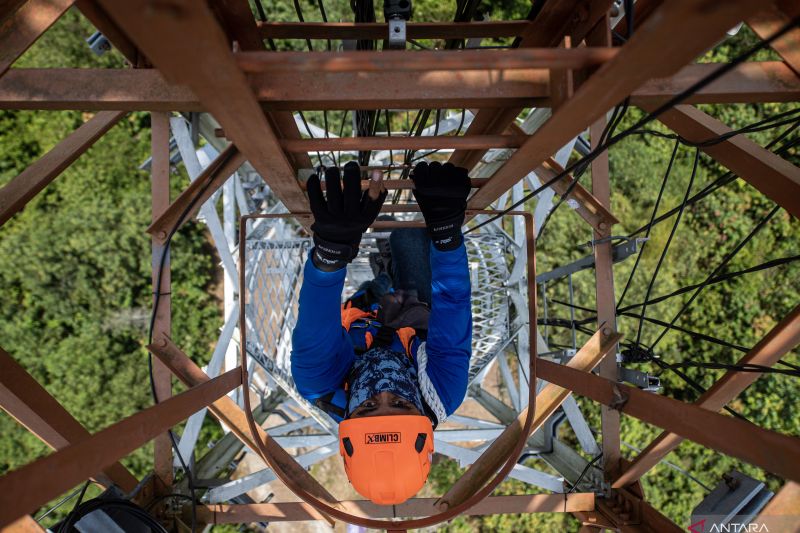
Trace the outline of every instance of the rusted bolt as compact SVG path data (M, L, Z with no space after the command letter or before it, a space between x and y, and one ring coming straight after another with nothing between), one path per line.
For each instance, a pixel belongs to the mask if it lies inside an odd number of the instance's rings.
M157 234L158 239L159 239L162 241L166 240L167 236L167 233L164 231L159 231Z
M608 224L605 222L601 222L603 221L599 222L598 227L601 230L605 230L608 228Z
M604 327L602 330L602 334L605 336L610 336L612 332L611 328L609 327Z
M158 345L161 347L166 347L168 342L167 343L167 339L165 336L161 336L158 341Z

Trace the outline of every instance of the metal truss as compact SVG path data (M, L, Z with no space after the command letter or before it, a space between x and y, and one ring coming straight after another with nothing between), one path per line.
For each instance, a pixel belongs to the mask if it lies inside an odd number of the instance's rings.
M763 512L780 514L795 499L800 476L797 440L716 413L761 375L729 371L692 405L620 383L642 378L619 367L613 265L640 250L636 241L614 247L607 154L591 161L591 191L564 170L587 128L595 150L612 107L624 99L648 112L715 72L715 65L689 63L743 19L763 40L800 14L791 2L758 3L732 0L708 9L702 0L636 1L637 32L616 47L610 31L622 32L628 22L620 10L611 17L611 1L548 0L534 20L407 24L410 39L469 40L465 48L480 48L480 38L517 37L517 50L442 50L418 52L265 52L264 39L382 39L386 24L256 22L248 2L76 0L75 5L128 61L130 69L8 69L74 2L14 0L0 17L0 109L90 109L98 113L0 190L0 227L131 110L152 112L152 255L156 266L179 227L194 218L207 226L224 282L222 328L208 365L201 369L171 341L169 261L152 280L157 302L153 340L154 384L160 402L91 436L5 352L0 350L0 406L56 451L0 478L0 524L22 532L40 527L25 514L89 477L105 486L118 486L144 505L176 490L188 490L186 480L174 485L175 470L187 465L205 491L196 510L204 524L309 519L331 522L333 510L362 524L382 518L426 516L456 508L482 489L508 456L508 476L552 494L486 498L465 513L571 512L588 528L662 532L681 530L646 502L638 480L686 438L757 465L790 481ZM537 233L560 196L587 225L593 246L586 258L529 280L534 236L522 218L492 220L466 238L473 290L473 353L467 397L493 416L484 420L455 413L435 434L435 449L467 469L440 500L414 499L389 511L362 501L337 501L306 469L338 453L336 422L301 397L290 375L290 351L311 221L303 183L317 163L329 165L371 150L368 165L406 174L409 166L396 160L399 152L435 149L438 157L471 169L475 191L468 204L469 221L480 224L514 204L532 211ZM797 27L770 43L783 61L743 63L657 118L689 142L730 134L732 129L693 106L702 103L786 102L800 99L800 60ZM536 326L535 287L542 284L539 305L548 319L545 283L580 269L594 269L597 300L597 331L586 344L558 353L549 348L547 331ZM800 169L740 134L701 149L794 216L800 216ZM298 114L304 110L451 109L419 132L378 132L370 136L341 137ZM740 364L771 366L800 342L800 306L796 308L740 359ZM620 456L621 413L661 427L664 431L629 463ZM287 475L307 502L227 503ZM155 476L139 483L118 460L154 438ZM419 221L405 179L389 179L399 202L384 207L403 222ZM196 461L198 435L210 413L227 434ZM601 410L600 443L572 393L594 400ZM183 193L170 202L169 173L178 156L190 179ZM364 256L349 267L346 290L351 291L372 275ZM174 455L166 430L187 419ZM256 466L230 479L233 468L249 455ZM562 423L568 422L578 447L558 439ZM242 216L288 213L291 218L251 219L237 230ZM177 377L188 389L173 396L171 376ZM252 396L262 402L253 412L246 410ZM371 236L386 236L379 222ZM242 369L239 353L252 363Z

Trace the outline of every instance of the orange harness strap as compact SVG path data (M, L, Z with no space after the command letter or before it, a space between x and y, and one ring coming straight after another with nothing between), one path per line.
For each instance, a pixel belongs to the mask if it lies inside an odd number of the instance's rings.
M341 318L342 316L342 326L348 331L354 321L365 318L375 318L377 314L364 311L355 307L342 307Z
M377 318L377 312L367 312L355 307L343 305L341 310L342 326L349 332L351 325L358 320L368 318ZM395 331L403 346L407 356L412 357L411 349L412 341L416 334L415 329L410 327L403 327ZM366 331L365 336L366 349L368 349L372 346L374 339L372 333Z

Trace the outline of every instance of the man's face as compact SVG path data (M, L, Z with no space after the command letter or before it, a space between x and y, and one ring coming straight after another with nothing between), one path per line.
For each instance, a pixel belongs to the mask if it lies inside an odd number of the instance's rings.
M387 392L382 392L361 403L351 414L351 418L375 416L398 415L420 415L422 414L412 403L397 395Z

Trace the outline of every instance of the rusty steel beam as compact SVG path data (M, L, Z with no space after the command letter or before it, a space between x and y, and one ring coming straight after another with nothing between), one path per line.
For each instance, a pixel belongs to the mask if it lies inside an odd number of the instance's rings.
M162 336L146 348L165 363L180 381L191 388L207 382L210 378L168 338ZM256 426L258 435L277 462L308 492L335 508L340 508L338 501L323 487L290 455L267 434L260 427ZM244 411L227 396L223 396L208 406L209 412L225 425L249 448L253 450L258 449L251 435ZM320 516L328 521L329 518Z
M605 240L592 246L595 262L595 276L597 311L597 329L612 331L617 330L615 300L612 243L609 239L611 235L611 226L606 225L594 229L593 239L600 241ZM606 406L601 406L601 429L604 477L609 481L619 474L621 453L620 448L620 419L619 412ZM592 192L603 206L610 208L611 192L609 177L609 160L607 150L591 163L591 172ZM598 365L598 374L607 379L616 380L619 373L616 358L617 348L616 344ZM603 117L590 126L590 136L593 150L597 146L601 133L606 125L606 118Z
M496 472L511 452L520 438L527 438L540 428L569 395L570 391L553 383L547 383L536 396L534 421L529 435L525 436L521 434L527 414L527 408L520 413L516 420L501 433L483 453L435 504L441 511L451 508L461 503L482 487ZM622 336L616 333L606 334L598 330L569 361L568 365L580 372L590 372L597 364L617 343ZM536 365L541 363L541 358Z
M738 365L751 364L771 367L783 356L800 343L800 306L797 306L757 344L738 361ZM648 471L658 464L660 460L677 447L684 439L677 434L665 430L644 449L612 484L614 488L624 487L637 481ZM728 371L703 394L695 403L698 407L712 411L718 411L735 398L759 377L761 373L751 373Z
M258 22L257 25L262 38L282 39L383 40L388 36L388 23L314 22ZM524 20L513 20L510 21L460 22L409 22L406 26L406 36L410 39L459 39L512 37L521 35L531 22Z
M585 47L576 49L552 48L537 48L506 50L460 50L395 52L388 54L381 51L307 52L240 52L235 55L238 66L246 73L312 72L317 74L339 72L379 72L475 70L564 69L580 69L602 64L612 59L620 50L610 47Z
M244 155L239 152L235 145L231 144L223 150L181 194L167 207L160 211L146 231L163 242L171 232L176 231L185 223L193 218L200 208L227 180L245 161Z
M241 369L237 368L209 381L137 413L86 438L0 477L0 528L76 485L85 479L129 454L156 436L227 393L241 384Z
M27 0L0 0L0 24L6 20L14 15L15 13Z
M277 136L264 115L244 75L235 64L225 35L207 5L189 0L178 0L167 3L152 3L146 0L130 0L123 2L112 0L99 0L100 5L171 82L187 85L226 131L236 146L270 186L272 190L291 212L309 211L307 199L297 184L293 167L280 147Z
M15 61L53 24L66 12L75 0L28 0L11 16L0 21L0 78Z
M500 71L495 70L454 72L448 71L362 73L356 76L350 73L291 73L250 75L249 80L258 99L265 108L272 108L302 110L337 109L375 109L379 108L400 109L472 107L475 103L493 108L535 102L544 103L549 95L549 72L543 68L526 70Z
M778 61L765 61L763 62L745 62L687 98L684 102L688 104L719 103L792 102L800 100L800 79L786 63ZM631 95L631 104L639 106L653 106L663 102L682 92L718 68L720 64L710 63L686 65L672 77L650 79Z
M599 231L605 231L619 221L594 195L578 183L574 187L567 198L575 201L578 205L575 211L591 226ZM564 170L553 158L548 158L536 171L537 175L544 181L551 179ZM565 178L554 183L551 187L561 196L565 195L576 178L568 174Z
M703 151L756 188L795 217L800 217L800 169L782 158L757 144L744 135L738 135L713 146L700 147ZM659 120L669 128L690 141L697 142L709 139L732 131L728 126L694 107L682 105L669 110L660 116Z
M700 406L657 395L573 368L541 360L539 364L541 378L605 405L616 408L622 413L667 430L704 446L745 461L786 479L800 480L800 438L785 435L759 427L747 422L704 409Z
M800 4L795 0L780 0L775 2L768 2L763 5L763 9L746 20L747 25L762 39L766 39L791 22L793 18L800 15ZM771 46L784 60L797 76L800 76L800 29L794 28L773 42Z
M593 511L595 507L595 495L591 493L572 493L567 495L555 494L517 495L488 497L468 510L464 515L512 514L549 512L582 512ZM303 502L282 502L280 503L267 503L228 505L223 504L202 506L198 507L198 519L202 522L210 524L232 524L264 521L273 522L315 520L313 506ZM367 500L348 500L341 502L344 506L358 511L363 515L376 518L413 517L428 516L434 512L435 498L413 498L403 503L392 506L377 505Z
M57 177L123 117L126 112L114 111L102 111L83 124L77 129L48 152L0 189L0 227L6 222Z
M756 523L766 521L773 517L790 517L797 521L800 516L800 483L788 481L770 501L764 509L759 513L759 517L755 520ZM800 527L799 523L795 523Z
M316 75L312 73L286 74L280 76L258 75L250 76L249 81L263 108L292 110L404 108L439 107L458 107L523 105L527 102L547 103L549 74L545 69L510 71L501 76L500 71L466 71L462 72L440 71L405 73L367 73L355 78L350 74L343 73ZM185 111L203 111L201 103L187 87L167 83L158 71L151 69L13 69L0 80L0 109L51 109Z
M0 79L0 109L84 110L113 110L134 111L138 110L161 111L202 111L203 107L191 91L185 87L168 83L156 69L20 69L14 68Z
M56 451L90 437L90 433L54 398L4 350L0 347L0 407L43 442ZM108 487L115 484L127 492L133 491L139 481L121 464L117 462L89 474L99 482Z
M239 50L248 51L264 51L263 37L260 36L249 2L245 0L217 0L211 3L211 8L221 22L227 35L237 44ZM290 139L298 139L302 137L291 112L275 110L266 112L266 116L270 124L275 130L278 137ZM296 154L287 154L287 158L291 161L295 170L300 168L312 166L311 158L306 154L298 153Z
M169 207L170 193L170 151L169 147L170 135L169 114L155 111L151 116L151 215L153 220L157 220ZM152 328L153 336L171 336L171 275L170 254L166 241L157 234L152 237L151 248L152 282L154 296L153 301L155 316ZM154 472L161 482L159 486L170 492L173 479L173 453L170 435L165 432L154 438ZM158 403L172 396L172 383L170 370L161 361L153 361L152 368L153 389Z
M394 135L390 137L356 137L322 138L294 140L281 140L281 146L289 152L340 151L383 150L410 150L464 148L474 149L505 148L517 148L523 144L527 136L523 135L490 135L465 137L461 136L406 136Z
M594 195L578 183L573 186L574 177L570 173L562 179L556 182L551 186L562 197L572 185L573 187L568 198L577 202L578 206L575 210L589 225L599 231L605 231L619 221ZM535 170L542 182L548 181L565 170L562 166L551 157ZM513 122L508 129L515 135L526 135L523 129Z
M637 0L635 5L634 22L634 26L635 28L639 26L652 15L655 10L662 4L663 0ZM628 31L626 18L623 16L617 23L614 28L615 32L622 36L626 35Z
M543 68L501 72L496 70L455 72L450 71L362 73L357 79L346 73L283 73L279 76L251 75L249 81L262 107L273 110L363 109L389 108L396 109L476 107L497 108L494 113L479 114L474 120L495 122L513 125L514 114L502 108L529 105L550 106L549 72ZM48 109L186 111L199 111L204 107L187 87L168 84L157 70L150 69L12 69L0 81L0 109ZM797 101L800 97L800 79L782 62L746 62L686 100L690 103L740 103ZM674 77L651 79L634 92L630 101L636 105L655 105L673 96L719 67L715 64L695 64L684 67ZM282 137L291 138L281 129Z
M654 15L642 24L616 57L602 66L578 88L569 103L558 109L494 175L491 182L470 199L470 208L485 208L527 173L537 167L568 141L651 78L670 76L716 41L729 28L758 9L756 4L742 0L732 0L723 4L715 4L714 10L707 10L703 0L673 0L660 6Z
M571 0L551 0L545 3L535 19L521 36L520 48L554 47L560 44L565 37L569 37L572 46L578 46L594 26L605 14L612 4L611 0L593 0L589 1ZM503 133L525 107L533 105L529 103L515 107L510 107L500 114L491 109L479 109L476 114L465 135L498 134ZM471 168L480 161L485 152L477 151L462 151L456 150L448 160L455 165Z
M521 35L520 47L553 47L558 45L565 36L569 36L574 46L578 46L591 29L613 4L610 0L595 0L591 1L579 0L551 0L546 2L537 16Z
M7 526L0 529L0 533L44 533L46 530L29 515L25 515Z

